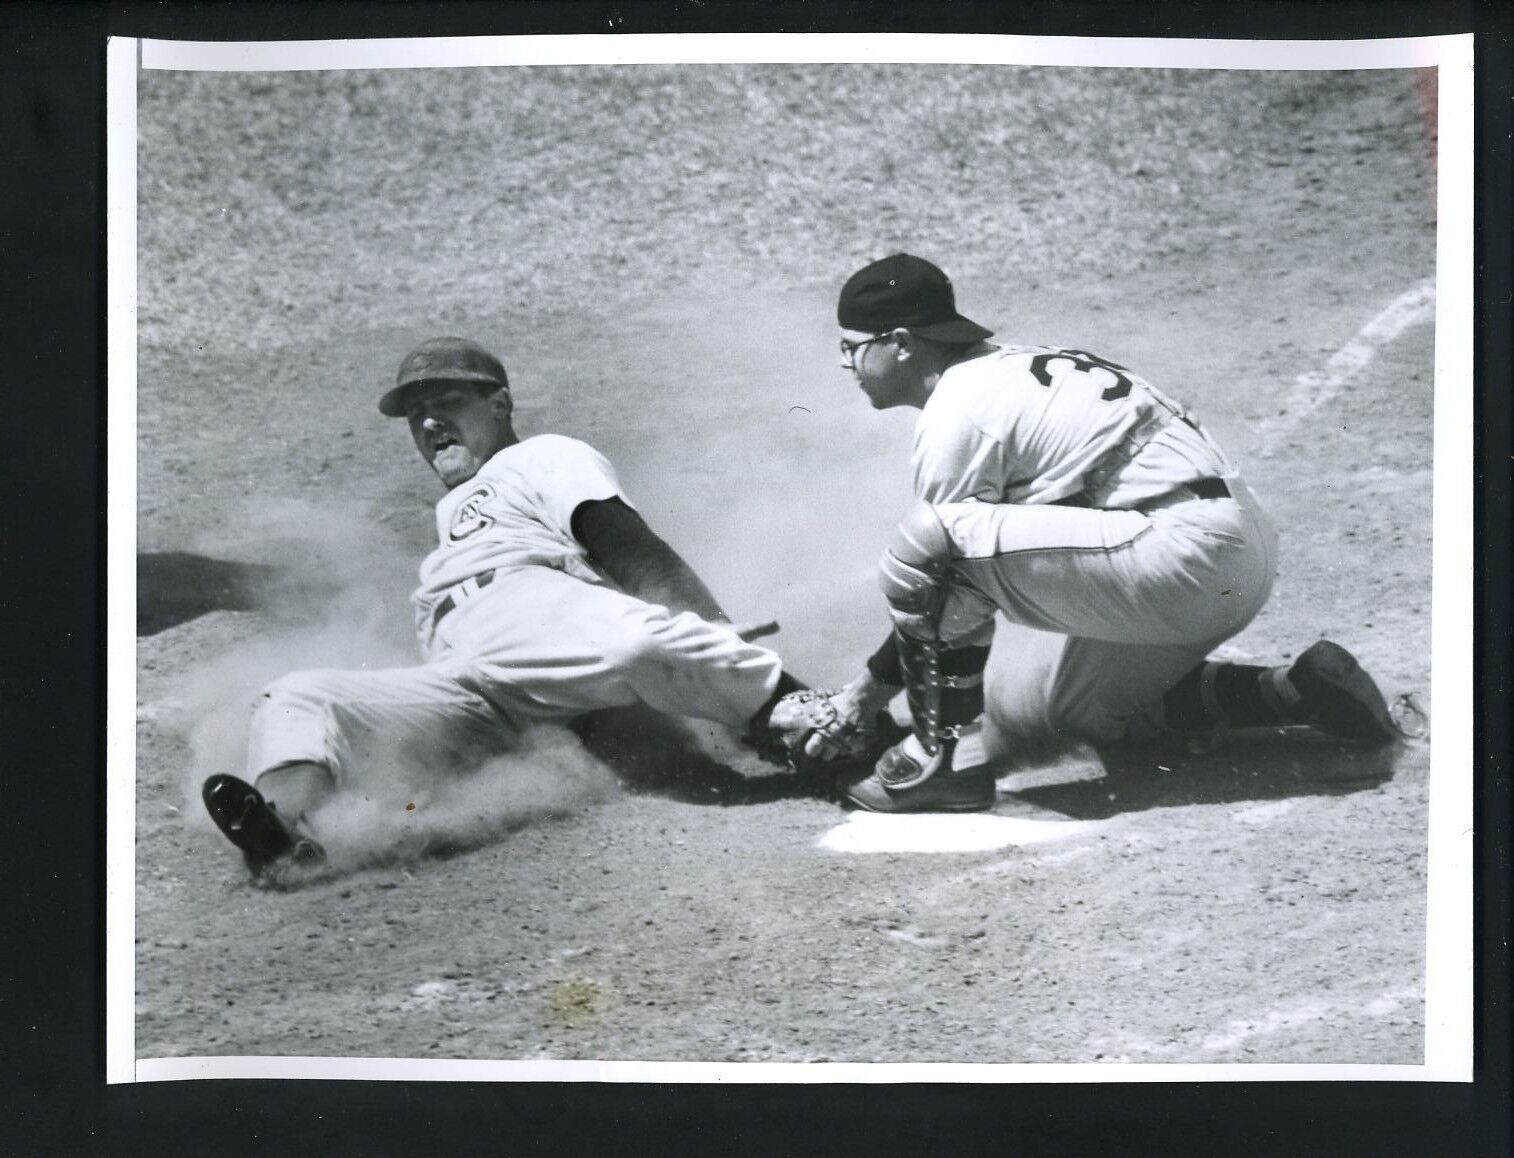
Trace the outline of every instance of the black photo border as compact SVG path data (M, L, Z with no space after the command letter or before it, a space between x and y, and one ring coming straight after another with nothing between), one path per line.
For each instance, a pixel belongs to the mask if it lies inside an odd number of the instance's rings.
M771 3L451 0L431 3L17 3L0 7L5 119L3 325L9 438L0 462L0 603L7 657L0 671L0 844L8 870L0 990L0 1152L23 1154L238 1153L943 1153L1510 1154L1509 935L1510 447L1510 17L1502 4L1402 2L997 3L963 0L931 5L808 0ZM106 1086L104 1078L104 754L105 356L104 60L108 35L209 40L540 33L735 32L951 32L1243 38L1348 38L1477 32L1476 422L1477 426L1476 1046L1474 1083L1266 1083L935 1086L706 1086L225 1081Z

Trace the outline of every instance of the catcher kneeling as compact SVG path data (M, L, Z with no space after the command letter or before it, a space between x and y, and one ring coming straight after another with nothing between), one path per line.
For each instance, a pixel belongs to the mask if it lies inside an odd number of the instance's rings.
M992 807L997 795L985 735L985 675L997 614L1023 629L986 704L996 737L1044 736L1102 746L1212 728L1303 725L1362 743L1385 743L1401 735L1375 682L1342 646L1320 639L1289 665L1257 666L1208 660L1209 652L1250 624L1268 599L1276 568L1276 534L1256 499L1219 447L1188 411L1130 370L1084 350L988 342L993 333L959 314L947 275L928 261L901 253L867 265L846 281L838 301L842 362L875 409L918 408L912 459L917 503L882 556L879 578L895 626L858 676L837 692L795 692L774 706L770 725L800 762L859 757L876 743L883 712L902 688L910 709L912 732L884 752L868 775L843 774L841 790L851 804L881 812L974 811Z

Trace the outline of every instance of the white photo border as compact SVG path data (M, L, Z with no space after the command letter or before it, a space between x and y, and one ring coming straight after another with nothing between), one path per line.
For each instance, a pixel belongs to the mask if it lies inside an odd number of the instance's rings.
M107 1083L214 1078L703 1083L930 1082L1000 1083L1388 1081L1471 1082L1473 1077L1473 275L1473 37L1469 35L1342 41L1091 38L937 34L664 34L255 42L197 42L111 38L107 48L108 350L107 354L106 1077ZM1426 947L1426 1039L1423 1065L1318 1064L654 1063L627 1061L485 1061L334 1057L135 1057L135 779L137 84L142 69L224 71L737 62L1008 64L1099 67L1305 70L1438 68L1438 219L1436 281L1432 648L1438 729L1431 751Z

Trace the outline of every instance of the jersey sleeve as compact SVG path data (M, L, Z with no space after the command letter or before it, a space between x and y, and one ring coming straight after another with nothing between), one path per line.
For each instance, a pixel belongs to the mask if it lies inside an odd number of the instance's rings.
M1006 450L1002 442L981 430L964 415L924 415L917 429L912 457L915 495L923 501L934 504L972 500L997 503L1003 501L1002 487L1006 465Z
M573 539L571 523L573 513L582 503L617 498L632 507L621 486L613 466L605 456L584 442L562 436L541 435L531 440L535 460L530 466L530 476L538 489L539 510L544 522L569 540Z

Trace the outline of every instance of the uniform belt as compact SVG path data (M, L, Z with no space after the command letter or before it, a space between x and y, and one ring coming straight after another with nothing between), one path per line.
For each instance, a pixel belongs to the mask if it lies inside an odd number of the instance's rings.
M1143 512L1170 506L1193 499L1206 500L1227 499L1232 497L1232 493L1225 480L1218 478L1207 478L1184 484L1165 494L1138 504L1136 509Z
M1168 506L1192 499L1210 500L1232 498L1232 493L1225 480L1218 478L1207 478L1181 485L1166 493L1139 504L1135 509L1142 511ZM1077 507L1087 507L1091 505L1085 494L1079 493L1050 504Z
M1230 489L1226 481L1220 478L1206 478L1185 485L1199 499L1227 499L1233 497Z
M433 627L458 606L453 594L449 593L437 605L433 618ZM474 577L471 581L477 589L488 586L493 581L495 572L491 570Z

